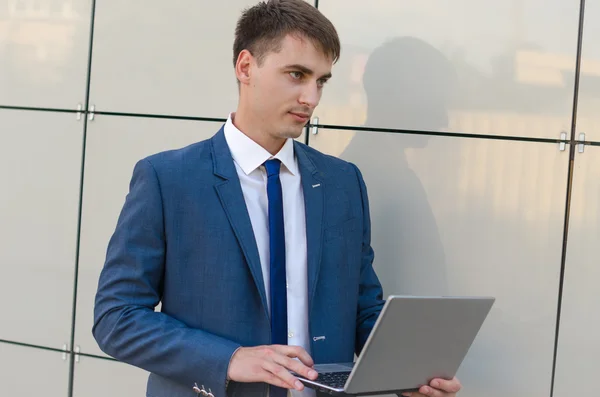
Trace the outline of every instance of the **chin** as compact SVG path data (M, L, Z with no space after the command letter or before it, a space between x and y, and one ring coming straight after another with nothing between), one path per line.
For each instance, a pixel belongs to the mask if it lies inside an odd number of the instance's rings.
M301 136L304 131L304 127L296 127L294 128L282 129L280 133L280 136L284 138L290 138L295 139Z
M287 138L296 139L300 137L302 135L303 131L304 130L299 130L301 131L291 131L287 133L283 133L282 136L282 137Z

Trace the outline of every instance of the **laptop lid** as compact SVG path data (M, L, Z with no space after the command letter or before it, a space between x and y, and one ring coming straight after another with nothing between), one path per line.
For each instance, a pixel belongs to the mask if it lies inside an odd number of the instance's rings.
M495 301L494 297L433 297L393 295L389 297L362 351L345 386L345 393L363 395L392 393L417 389L437 377L449 379L454 377Z

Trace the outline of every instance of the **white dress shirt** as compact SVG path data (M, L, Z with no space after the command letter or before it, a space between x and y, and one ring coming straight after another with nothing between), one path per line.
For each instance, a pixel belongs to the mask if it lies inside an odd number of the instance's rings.
M233 123L235 113L231 113L224 127L225 138L230 149L241 185L256 241L260 259L267 300L270 309L270 250L267 188L267 174L263 162L275 158L281 161L280 179L282 185L286 258L287 296L288 331L288 345L302 346L310 355L310 344L308 328L307 246L304 198L298 164L294 152L293 139L288 139L280 151L274 156L239 130ZM313 397L317 394L311 389L306 388L303 392L293 390L291 395L295 397Z

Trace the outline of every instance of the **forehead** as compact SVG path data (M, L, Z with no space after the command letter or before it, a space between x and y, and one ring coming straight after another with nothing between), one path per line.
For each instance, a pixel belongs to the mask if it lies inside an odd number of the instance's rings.
M265 58L266 63L270 63L274 66L284 66L281 64L297 64L305 66L316 72L323 72L327 73L331 70L333 63L331 56L325 54L323 50L315 45L312 41L304 37L297 35L286 35L282 40L279 47L279 51L268 53Z

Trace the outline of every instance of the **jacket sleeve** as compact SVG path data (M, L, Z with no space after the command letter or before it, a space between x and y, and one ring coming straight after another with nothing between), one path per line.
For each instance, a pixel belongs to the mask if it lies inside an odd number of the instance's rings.
M357 312L356 339L355 354L360 354L368 337L372 330L385 302L383 299L383 291L379 280L373 268L374 252L371 245L371 229L369 205L366 186L360 171L354 164L352 164L356 172L361 193L363 222L362 251L359 294Z
M153 311L161 300L165 259L166 244L163 217L163 208L160 185L155 169L148 159L138 161L134 169L129 190L114 233L109 242L104 266L100 276L95 300L93 334L100 348L107 354L121 361L173 380L190 387L190 394L195 383L211 388L214 395L225 395L226 376L230 359L239 345L231 341L198 329L194 329L168 315Z

